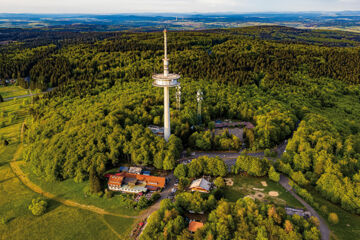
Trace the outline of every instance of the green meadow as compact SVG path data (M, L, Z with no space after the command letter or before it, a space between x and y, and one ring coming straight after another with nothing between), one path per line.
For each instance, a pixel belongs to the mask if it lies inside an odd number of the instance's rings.
M65 206L55 201L48 199L48 207L46 213L41 216L33 216L28 207L33 199L41 196L27 188L16 176L13 172L10 166L10 161L22 159L21 152L17 152L20 145L19 141L20 137L21 124L26 115L26 105L30 103L29 99L18 99L0 103L0 124L6 123L0 126L0 136L8 140L9 146L0 145L0 240L56 239L126 239L130 232L135 219L131 219L113 216L105 216L79 209ZM7 88L0 88L0 94L10 91ZM19 93L12 93L18 96L23 94L24 90L19 89ZM10 119L12 115L16 115L16 119Z

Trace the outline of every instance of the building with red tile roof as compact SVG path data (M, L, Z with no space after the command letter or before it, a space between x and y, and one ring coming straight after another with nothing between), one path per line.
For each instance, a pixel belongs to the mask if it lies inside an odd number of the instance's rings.
M148 190L152 191L157 190L164 188L167 180L163 177L151 176L125 172L122 172L115 175L110 175L108 183L108 188L113 191L131 192L132 193L146 192Z
M195 233L198 229L202 228L204 224L201 222L194 221L190 221L188 229L190 232Z

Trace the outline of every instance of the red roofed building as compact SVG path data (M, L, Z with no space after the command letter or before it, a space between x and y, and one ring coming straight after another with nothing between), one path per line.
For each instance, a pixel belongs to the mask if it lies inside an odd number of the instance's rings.
M160 177L144 175L137 174L125 172L121 172L116 174L109 177L108 186L110 190L117 191L137 193L141 192L145 192L148 190L153 191L161 189L165 187L166 180L164 177Z
M195 233L198 229L202 228L204 224L200 222L194 221L190 221L188 229L190 232Z

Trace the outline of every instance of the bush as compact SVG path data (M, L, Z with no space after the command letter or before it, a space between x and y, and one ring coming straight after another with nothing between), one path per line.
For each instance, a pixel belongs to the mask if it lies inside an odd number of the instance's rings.
M4 139L5 140L0 140L0 145L5 146L9 145L9 144L8 140Z
M339 220L339 219L336 213L330 213L328 217L328 221L332 224L338 224Z
M139 209L143 209L148 207L149 203L149 202L146 198L145 196L142 196L139 200L137 204L137 208Z
M191 183L190 179L186 178L181 178L179 181L178 187L179 191L181 191L185 190L186 187Z
M293 172L290 176L291 178L301 186L303 186L309 184L309 182L305 177L301 171L297 171L299 172Z
M105 197L109 199L113 197L113 192L107 189L105 189Z
M264 154L265 157L276 157L277 156L277 152L273 150L267 149L265 149Z
M221 177L219 177L215 179L214 182L215 186L219 188L221 188L225 187L225 182L223 178Z
M174 176L178 178L178 179L185 178L187 175L188 170L186 165L182 164L181 164L177 165L177 166L174 171Z
M33 199L31 204L29 205L29 209L32 213L35 216L39 216L45 213L47 207L47 203L46 201L41 199L42 198L36 198L38 199Z
M327 206L323 205L320 207L320 211L324 214L328 214L328 210Z
M97 194L101 192L101 185L100 180L94 167L93 166L90 170L89 182L90 184L90 192L93 194Z
M8 220L8 218L6 217L1 217L0 219L0 223L4 225L7 224Z
M156 192L151 196L150 201L152 202L150 203L155 203L157 200L161 198L161 197L160 193Z
M276 171L273 166L271 166L268 173L269 179L275 182L279 182L280 178L280 174L276 172Z
M240 155L237 159L234 167L233 170L235 174L239 174L242 171L246 171L249 175L254 176L263 176L267 175L269 168L269 162L266 158L262 158L262 159L257 157L242 155Z

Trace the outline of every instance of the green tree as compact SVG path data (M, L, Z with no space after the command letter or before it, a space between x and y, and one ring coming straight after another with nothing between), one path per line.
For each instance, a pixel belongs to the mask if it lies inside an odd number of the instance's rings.
M137 208L140 209L144 209L148 207L149 203L146 197L144 196L142 196L137 203Z
M214 183L216 187L221 188L225 187L225 182L223 178L221 177L217 177L214 181Z
M335 224L334 225L339 223L339 219L337 214L332 212L333 213L329 213L328 220L331 224Z
M268 173L269 179L275 182L279 182L280 180L280 174L276 172L275 168L272 166L271 165Z
M93 166L90 170L89 185L90 183L90 192L95 194L100 192L101 190L101 185L100 180Z
M174 176L178 178L179 179L187 177L187 172L188 170L186 165L184 164L181 164L177 165L177 166L174 171Z
M32 199L32 201L28 208L32 213L35 216L39 216L44 214L46 210L47 206L47 202L44 200L40 198L36 198L38 199Z

